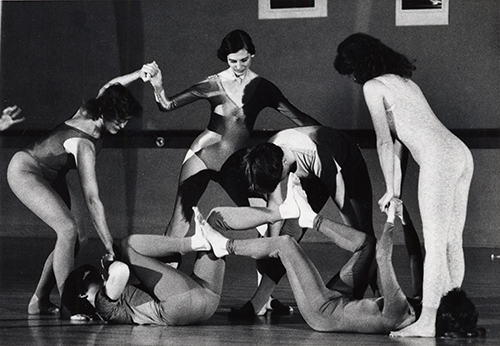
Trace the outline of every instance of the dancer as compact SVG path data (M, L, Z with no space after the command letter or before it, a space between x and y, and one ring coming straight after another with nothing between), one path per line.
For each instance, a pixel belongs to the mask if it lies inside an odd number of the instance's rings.
M204 192L210 180L230 155L246 145L259 112L267 107L274 108L298 125L318 125L317 121L294 107L274 84L256 74L250 67L255 54L255 48L250 36L242 30L234 30L225 36L217 52L217 57L229 65L228 69L211 76L174 96L167 98L164 90L161 71L156 63L146 64L143 68L143 72L149 75L160 110L167 112L199 100L206 100L210 103L211 115L207 129L195 139L185 157L180 174L179 186L173 214L165 234L171 237L184 237L188 231L192 213L192 207L196 205ZM237 205L248 205L247 196L227 188L223 180L218 181Z
M399 145L407 148L419 166L418 199L423 228L424 244L426 255L424 265L423 292L423 312L417 322L393 335L404 337L433 337L436 333L436 313L441 297L451 290L461 286L464 276L465 267L462 241L462 237L466 216L468 196L473 172L473 160L469 149L440 122L432 110L419 87L410 79L416 67L405 56L392 50L374 37L361 33L357 33L346 38L338 47L334 65L338 73L351 76L355 82L363 85L363 92L373 123L377 139L377 150L387 190L378 202L380 209L385 210L392 199L397 196L400 189L395 156Z
M117 261L105 262L107 269L107 279L104 283L97 269L89 265L82 266L70 274L66 282L62 301L64 307L68 309L72 319L87 319L96 314L105 321L118 324L188 325L200 323L210 318L218 307L222 290L225 267L225 260L216 258L210 250L210 246L200 229L200 217L195 217L195 233L192 237L176 238L166 237L162 235L132 235L122 241L122 252L125 262ZM184 254L193 251L197 252L193 272L190 276L181 271L166 265L156 258L176 253ZM196 210L196 216L200 213Z
M72 117L56 127L53 131L14 155L8 167L7 178L10 187L19 200L35 214L56 233L57 237L54 249L46 260L39 282L28 306L28 314L58 314L59 308L50 302L50 294L55 284L61 295L64 282L73 268L75 255L86 239L81 222L81 211L71 196L72 187L66 184L66 175L69 170L77 168L84 197L94 226L108 252L113 255L113 241L106 221L104 208L99 196L96 174L96 155L102 147L102 137L105 132L115 134L125 126L130 118L140 115L141 107L125 86L137 79L141 78L141 70L116 78L101 89L97 97L84 103Z
M267 199L267 206L271 207L279 205L283 202L282 189L290 172L295 172L310 197L310 203L315 211L319 212L330 197L338 208L345 224L370 236L374 236L372 220L372 191L370 179L366 164L357 143L347 134L329 127L321 126L309 126L283 130L274 135L268 142L257 145L240 156L251 190L263 194ZM250 318L252 310L259 311L285 272L284 267L276 260L265 259L257 263L265 275L257 291L241 310L233 312L235 317ZM289 234L299 241L303 233L297 225L295 219L284 223L280 221L270 224L270 235ZM376 282L376 268L372 267L372 290L378 294ZM327 285L330 289L338 281L339 277L337 274ZM359 291L360 295L355 298L362 298L364 291Z
M290 284L299 309L304 319L313 330L327 332L388 333L392 330L403 328L415 320L415 312L402 292L394 272L391 261L393 240L392 240L396 210L396 203L392 203L387 211L388 215L384 230L376 248L376 257L378 265L382 298L370 298L359 300L353 298L356 282L352 282L351 292L339 292L326 287L316 268L304 251L293 238L286 236L243 240L226 238L216 231L206 222L201 223L203 231L217 257L232 255L248 256L256 259L270 257L279 257L285 266ZM324 228L348 241L372 238L361 232L345 232L337 227L342 225L331 222L315 213L307 202L305 191L298 185L293 188L295 201L299 211L299 224L303 227L311 227ZM351 273L360 277L367 276L372 258L360 256L358 264Z
M290 284L301 314L310 327L317 331L330 332L349 332L387 334L391 331L403 328L414 322L419 313L418 306L412 306L411 300L406 298L397 280L392 263L393 235L395 216L402 217L402 202L394 198L386 210L387 220L376 246L376 258L378 265L380 285L382 297L376 298L354 299L354 295L359 281L355 280L350 281L350 292L345 291L341 292L326 287L316 268L307 255L294 239L286 235L277 237L254 239L227 239L210 226L210 222L200 221L202 231L209 242L215 255L222 258L227 255L240 255L254 258L279 257L285 266ZM437 337L476 337L485 335L484 329L477 327L477 309L463 291L455 290L445 296L441 301L437 318ZM345 231L342 225L331 221L315 213L307 202L306 194L299 185L293 187L295 204L287 200L277 211L288 216L298 213L300 226L313 228L340 237L349 242L371 244L365 240L372 238L361 232ZM354 266L346 265L341 272L347 277L357 278L367 277L369 265L368 258L360 252L354 254L350 261ZM219 212L226 212L225 208L219 208ZM245 208L248 213L251 208Z
M326 286L338 292L353 296L358 299L363 296L370 279L370 268L374 257L375 243L374 236L366 234L344 224L335 222L318 215L315 222L304 222L305 219L299 219L299 227L311 228L321 233L341 248L354 253L352 257ZM207 220L211 227L218 231L233 230L247 230L265 224L272 224L284 220L298 219L299 215L299 208L294 198L293 188L300 185L300 180L296 174L290 173L287 185L287 192L285 201L277 207L217 207L212 210ZM255 313L253 305L250 301L241 310L253 312L248 317L253 318ZM272 267L271 274L275 273L276 269ZM313 212L311 207L307 204L312 213L317 214ZM280 272L280 278L285 274Z
M19 117L21 110L18 106L14 106L6 107L3 111L1 116L0 119L0 131L3 131L18 123L22 122L26 119L23 117Z

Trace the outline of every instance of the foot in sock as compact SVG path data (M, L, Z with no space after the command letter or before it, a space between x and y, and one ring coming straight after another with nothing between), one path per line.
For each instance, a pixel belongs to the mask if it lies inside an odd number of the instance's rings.
M287 185L286 197L283 203L279 207L279 211L280 215L283 220L288 219L293 219L299 217L299 209L296 203L294 198L293 191L294 187L300 186L300 180L295 173L290 173L288 178Z
M226 246L229 239L225 237L210 226L202 215L197 209L193 209L195 216L194 218L196 225L195 227L199 227L201 230L203 235L210 245L216 257L221 258L229 254Z
M315 218L317 214L313 211L307 200L307 195L300 185L293 188L293 194L295 201L299 208L300 214L298 221L300 227L307 228L313 228Z
M193 207L193 210L196 216L194 217L195 223L195 231L194 236L190 237L191 243L191 248L195 251L207 251L211 250L211 246L207 239L203 233L201 223L204 220L199 211L197 207Z

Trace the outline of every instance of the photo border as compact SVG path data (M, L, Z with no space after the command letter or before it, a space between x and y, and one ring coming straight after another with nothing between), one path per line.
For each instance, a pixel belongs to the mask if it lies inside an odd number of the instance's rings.
M299 8L271 9L270 0L259 0L258 5L258 19L276 19L299 18L316 18L327 17L327 0L315 0L315 6L312 8Z
M449 25L449 0L442 0L442 9L426 9L404 10L402 8L402 0L396 0L396 26L417 26L440 25Z

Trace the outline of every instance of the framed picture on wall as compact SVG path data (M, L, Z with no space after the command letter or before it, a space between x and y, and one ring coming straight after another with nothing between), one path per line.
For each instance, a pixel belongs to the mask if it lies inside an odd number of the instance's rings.
M271 19L294 18L304 18L327 17L327 0L259 0L258 19Z
M396 0L396 26L413 26L436 25L448 25L449 9L449 0Z

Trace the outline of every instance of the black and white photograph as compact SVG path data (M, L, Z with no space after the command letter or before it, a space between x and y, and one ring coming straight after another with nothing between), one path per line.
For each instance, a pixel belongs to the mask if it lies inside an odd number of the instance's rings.
M335 0L94 0L22 1L0 0L0 346L206 345L405 346L500 345L500 0Z

